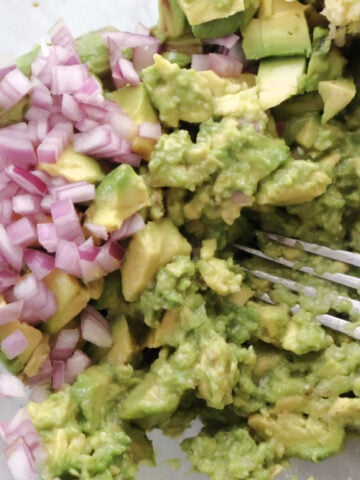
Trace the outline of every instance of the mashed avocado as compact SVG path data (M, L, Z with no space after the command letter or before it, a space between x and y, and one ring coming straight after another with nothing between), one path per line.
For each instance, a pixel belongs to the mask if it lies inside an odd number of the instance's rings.
M348 273L359 277L359 271L339 261L330 261L304 252L300 246L289 247L276 243L260 232L269 231L354 252L360 251L360 140L359 5L354 1L310 1L174 0L160 2L160 22L153 31L163 41L151 64L139 72L140 86L113 88L109 74L111 67L102 31L80 38L76 44L81 58L104 83L109 102L115 100L131 112L130 90L136 101L137 125L157 122L161 122L161 137L151 140L151 148L131 150L143 156L140 166L99 164L93 159L67 149L57 163L42 167L51 175L96 183L96 198L79 209L80 220L102 227L111 242L130 217L144 219L145 227L118 242L124 250L120 268L106 276L101 284L87 284L68 274L51 273L45 281L57 291L62 308L44 327L48 335L35 341L31 363L23 357L9 363L15 372L31 372L47 354L61 327L80 328L79 313L88 303L102 313L112 334L112 345L104 348L83 340L79 346L89 357L92 365L73 382L40 403L30 402L28 412L40 434L48 453L41 476L45 480L133 480L140 461L155 462L147 431L160 428L167 436L182 433L196 417L203 423L201 433L181 443L194 468L215 480L273 480L293 457L315 462L340 452L348 431L360 430L360 342L321 326L315 316L334 313L349 321L353 328L360 326L360 316L349 300L359 300L359 292L304 274L297 268L308 262L318 272ZM191 68L191 54L210 55L219 51L213 39L220 23L243 37L244 71L235 76ZM296 263L292 271L273 262L240 253L235 244L256 246L271 258L283 257ZM252 274L251 269L286 277L308 288L295 291ZM0 113L0 122L13 123L28 108L26 98L12 110ZM13 328L0 324L0 341ZM226 57L230 61L236 53L231 46ZM130 48L125 52L131 61L133 52Z

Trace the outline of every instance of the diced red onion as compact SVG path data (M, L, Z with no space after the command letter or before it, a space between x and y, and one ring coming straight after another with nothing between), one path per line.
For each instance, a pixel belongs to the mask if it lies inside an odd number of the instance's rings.
M209 70L210 68L210 63L209 54L192 54L191 68L198 71L202 71Z
M108 236L108 233L105 227L105 226L88 222L84 222L84 227L90 232L93 237L105 240L107 240Z
M66 360L65 381L70 384L74 383L79 374L83 372L90 366L91 362L90 358L86 354L80 350L76 350L72 356Z
M56 250L58 239L55 223L37 223L37 228L38 242L42 245L44 249L50 253L54 253Z
M158 45L159 41L157 38L146 35L136 33L124 32L119 31L117 32L108 32L104 33L104 36L108 42L112 43L112 45L115 51L128 48L134 48L140 46L155 44Z
M205 40L205 43L217 45L225 47L229 50L238 42L240 38L239 36L235 34L224 36Z
M29 120L28 125L28 136L32 143L35 147L38 146L45 137L47 134L49 130L49 126L46 118L42 118L44 119L34 120Z
M91 76L82 84L80 88L73 93L73 97L79 102L86 104L98 105L102 105L104 101L103 91L100 83L95 77Z
M107 101L105 105L107 109L107 114L104 120L109 123L114 131L122 138L128 140L132 140L136 134L137 128L136 124L130 118L118 105L113 102Z
M0 158L4 161L5 165L18 165L25 168L36 164L37 160L31 140L23 135L15 135L7 130L2 129L0 132ZM12 132L16 132L14 129Z
M236 77L240 75L243 69L243 65L241 62L234 58L215 53L209 53L209 68L222 77Z
M87 103L82 103L78 104L80 105L87 119L94 120L97 122L103 122L105 119L107 112L107 110L104 104L98 105L94 105L90 103L86 104Z
M46 119L50 116L50 112L39 107L34 106L30 106L30 107L27 111L25 117L28 121L33 120L31 121L36 121L44 119Z
M43 140L40 144L37 149L37 154L39 162L46 163L55 163L70 142L72 138L73 132L73 127L71 123L67 122L68 123L60 123L56 125L48 134Z
M111 332L109 325L104 317L96 310L92 306L88 305L85 309L83 309L80 315L82 337L87 341L91 343L100 347L107 348L111 347L113 342Z
M138 134L140 137L154 140L158 140L160 138L161 134L161 125L158 123L143 122L138 125Z
M51 378L53 369L51 361L49 356L47 356L43 362L38 373L35 375L27 379L27 382L31 387L37 385L41 385L48 382Z
M112 77L116 88L120 88L121 86L128 85L126 84L135 86L140 83L140 78L134 67L133 63L129 60L125 58L120 57L115 64L112 69Z
M80 339L80 331L77 327L73 329L64 329L60 331L58 335L55 343L52 348L51 353L51 358L58 360L65 360L69 358L73 354L76 347Z
M55 268L62 270L67 273L71 274L78 277L81 277L80 261L78 249L77 245L74 242L62 239L59 239L57 246L55 257Z
M16 283L13 289L14 296L19 300L23 300L22 320L32 325L46 320L55 314L57 309L57 302L54 293L40 280L32 273L25 275Z
M108 273L116 270L120 268L121 261L124 255L124 251L122 247L117 243L111 240L101 246L100 250L96 258L96 263L104 269Z
M143 69L147 67L152 65L154 61L154 54L158 53L160 44L153 43L149 45L139 46L134 48L132 61L135 69L139 75Z
M51 213L56 229L57 237L60 239L64 239L70 241L74 241L80 243L84 241L84 235L78 218L77 213L73 204L69 198L65 198L65 199L54 202L51 206Z
M120 229L116 230L112 232L110 238L114 241L118 241L127 238L131 236L138 231L140 231L145 225L144 219L140 214L136 213L124 221Z
M26 191L32 194L37 195L44 195L47 191L47 185L34 174L31 172L21 167L9 165L9 166L5 168L5 172L9 178L10 178L22 188Z
M72 93L79 89L84 83L87 79L89 74L88 67L84 64L77 64L73 65L56 65L52 67L51 72L51 89L52 93L57 94Z
M26 95L28 94L32 86L29 80L20 70L16 68L7 73L3 78L0 84L0 104L4 109L9 109L13 106L19 101Z
M60 20L53 26L49 32L50 37L53 44L64 48L67 52L67 62L71 61L75 63L80 63L80 59L76 51L75 43L72 35L70 31L63 20Z
M13 397L24 398L28 395L25 388L24 385L20 379L13 375L7 374L0 374L0 396L7 397Z
M52 192L57 200L62 200L68 198L74 203L85 202L92 201L95 197L95 187L94 185L84 181L74 182L69 184L54 188Z
M32 89L31 94L31 105L42 109L46 111L50 112L53 105L53 98L49 89L41 82L37 82Z
M136 22L138 23L135 26L134 33L136 34L150 36L151 30L150 32L150 28L140 22Z
M1 270L0 273L0 293L2 294L16 283L20 277L20 275L19 274L12 271L6 270Z
M70 121L77 122L82 120L85 118L85 114L84 110L79 103L72 95L68 94L63 94L62 99L61 111Z
M23 251L21 247L13 244L9 237L4 225L0 224L0 252L1 254L15 272L20 272L22 267L23 255Z
M24 246L28 246L32 244L37 240L37 236L36 227L30 219L26 217L23 217L13 222L7 226L7 230L10 241L17 245Z
M3 325L14 321L20 318L21 312L22 312L23 302L21 301L16 301L0 305L0 325Z
M49 274L55 267L55 261L54 257L43 252L39 250L27 249L24 253L24 259L26 263L30 269L34 274L40 280Z
M130 152L114 156L111 160L116 163L122 164L123 163L130 165L134 167L138 167L141 165L141 161L142 159L140 155Z
M41 210L40 201L41 203L41 197L28 194L17 194L12 199L12 208L14 212L20 215L25 215L23 216L39 213Z
M52 363L53 367L52 380L52 388L55 390L59 390L63 387L65 380L65 362L62 360L54 360Z
M19 440L12 447L8 448L7 453L7 465L14 479L15 480L36 480L38 476L30 450L27 446L24 441Z
M10 223L12 216L12 203L10 198L3 198L5 199L0 199L0 222L4 225L6 225Z
M28 341L22 331L16 329L2 340L0 345L3 352L8 359L13 359L20 355L28 346Z

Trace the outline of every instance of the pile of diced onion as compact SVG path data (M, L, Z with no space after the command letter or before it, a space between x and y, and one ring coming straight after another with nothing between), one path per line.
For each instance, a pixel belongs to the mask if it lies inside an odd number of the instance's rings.
M123 249L118 242L142 228L145 223L138 213L127 219L119 230L109 233L103 226L84 222L79 205L86 205L95 198L95 186L85 181L71 182L62 177L52 177L37 167L42 163L54 163L70 144L75 151L95 158L104 159L116 166L121 163L139 166L142 158L131 151L131 139L136 135L156 140L162 131L160 125L144 123L137 126L118 105L106 99L100 82L80 60L75 47L74 39L62 21L51 30L49 43L42 42L38 54L31 65L31 76L27 77L17 68L15 62L0 69L0 108L10 109L25 97L29 97L29 106L22 121L0 129L0 294L6 300L0 306L0 326L18 320L37 327L57 313L57 303L55 295L42 280L55 269L71 274L87 283L105 276L120 267ZM31 385L35 387L47 382L55 389L60 389L64 383L73 383L78 375L90 365L90 359L78 346L80 339L102 347L110 347L112 343L111 333L105 318L89 304L80 314L80 327L62 329L54 340L50 352L37 375L31 378ZM114 88L140 83L140 70L151 64L154 54L159 50L159 41L143 30L134 34L118 32L104 34L107 42ZM6 444L9 468L16 480L33 480L43 459L43 448L39 437L26 413L21 409L11 422L0 422L0 436ZM28 340L18 328L2 340L0 347L9 360L15 359L28 347ZM0 396L24 396L22 384L17 378L6 374L0 376ZM123 48L133 48L133 61L122 57Z
M30 105L22 121L0 129L0 294L6 300L0 306L0 326L17 320L39 327L56 313L57 302L54 294L42 280L56 268L88 283L98 279L119 268L123 255L123 249L119 241L133 234L145 225L142 218L138 213L126 220L119 230L108 233L104 226L84 222L79 206L86 205L95 198L95 186L85 181L71 182L62 177L51 176L38 168L39 164L55 163L69 145L77 152L108 161L115 165L127 163L135 167L140 165L141 157L131 151L131 139L135 136L157 140L162 132L160 124L143 123L136 125L118 105L106 99L100 82L81 61L76 50L73 37L62 21L51 30L49 43L42 42L38 53L31 65L31 74L28 78L17 68L15 62L0 69L0 107L8 110L28 95ZM81 339L101 347L110 347L112 343L110 328L105 318L89 304L80 314L80 327L62 329L53 341L50 352L36 376L30 379L36 399L42 400L48 392L41 386L49 384L57 391L66 383L73 383L79 374L90 365L91 360L78 346ZM140 84L140 71L153 63L153 55L159 51L161 43L140 25L136 33L112 32L103 33L108 47L111 72L114 88ZM34 480L44 460L45 453L40 438L25 411L21 409L11 422L0 422L0 436L6 445L9 468L16 480ZM211 69L224 78L241 74L243 64L236 51L239 38L235 35L210 41L219 47L219 53L193 54L191 67L197 70ZM28 342L21 330L15 330L1 341L0 348L10 361L27 349ZM0 396L23 397L27 394L20 380L7 374L0 376ZM124 57L122 51L129 48L133 51L131 60Z

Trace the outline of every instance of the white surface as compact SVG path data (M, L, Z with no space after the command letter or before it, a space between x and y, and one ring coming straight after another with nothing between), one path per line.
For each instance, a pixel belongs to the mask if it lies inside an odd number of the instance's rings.
M156 12L157 0L100 0L96 1L84 0L41 0L36 8L31 0L0 0L1 23L0 32L0 54L12 52L17 55L25 53L42 38L46 38L48 31L59 18L63 18L75 36L110 25L129 31L133 30L138 21L148 26L154 25L156 18ZM293 472L287 472L277 479L282 480L291 479L294 472L298 474L298 480L307 480L311 474L318 480L358 480L360 476L360 440L352 441L345 453L315 466L304 462L294 462L295 468ZM166 459L180 458L181 452L176 442L163 437L156 433L151 435L158 453L159 468L155 471L153 469L141 468L140 480L163 480L167 479L176 480L198 480L207 478L199 474L190 474L190 465L184 461L181 469L173 471ZM0 421L12 415L16 409L16 405L10 401L0 398ZM3 449L0 448L0 480L12 480L4 462Z

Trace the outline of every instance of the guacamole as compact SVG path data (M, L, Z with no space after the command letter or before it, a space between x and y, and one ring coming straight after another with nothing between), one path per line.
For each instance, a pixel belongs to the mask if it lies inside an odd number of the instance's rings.
M86 264L93 275L87 280L74 269L62 272L58 262L43 281L57 302L57 311L39 326L15 321L0 326L0 342L18 328L27 339L29 348L11 360L0 352L7 366L31 386L39 384L47 389L47 399L28 403L27 411L41 437L46 453L39 476L44 480L135 480L140 462L157 463L148 432L158 428L171 437L183 433L195 418L201 421L202 431L180 443L194 469L214 480L271 480L288 467L292 458L318 462L341 451L348 432L360 430L360 343L348 336L323 327L315 316L331 313L349 321L350 328L360 327L359 291L302 273L298 267L309 263L317 272L346 273L359 277L359 270L339 261L332 261L307 253L297 244L291 247L277 243L262 232L272 232L333 247L360 253L360 127L359 10L354 2L339 2L340 9L332 1L240 0L173 0L159 2L159 21L148 37L159 44L148 65L138 67L138 44L122 46L115 63L106 38L118 39L116 30L92 33L74 42L75 50L99 84L119 135L125 128L119 118L128 126L120 155L99 156L100 147L82 153L74 140L53 163L41 163L37 172L74 182L88 182L94 186L96 196L77 205L79 243L91 241L91 252L115 248L116 268L106 262ZM49 362L66 369L68 358L54 358L54 348L63 332L80 331L75 348L87 357L87 368L73 377L68 376L60 387L46 375ZM283 257L295 263L294 269L243 253L236 245L255 246L271 258ZM7 125L21 121L29 101L24 98L0 117ZM254 269L287 278L301 285L296 291L253 274ZM85 314L93 311L98 329L92 337L86 336ZM133 65L131 81L122 79L119 64ZM209 62L206 68L194 68L196 55ZM96 333L106 329L106 343L98 341ZM140 227L131 232L131 220L140 221ZM0 296L0 306L9 300Z

